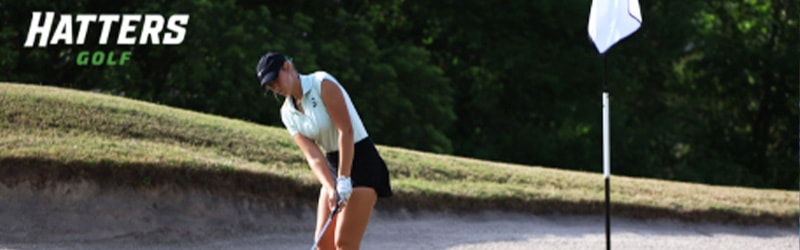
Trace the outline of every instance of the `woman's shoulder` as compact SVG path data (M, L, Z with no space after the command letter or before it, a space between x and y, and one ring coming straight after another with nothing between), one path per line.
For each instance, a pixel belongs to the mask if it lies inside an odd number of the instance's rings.
M312 76L314 78L316 83L321 84L322 81L326 79L337 83L338 85L338 82L332 75L325 71L317 71L308 75Z

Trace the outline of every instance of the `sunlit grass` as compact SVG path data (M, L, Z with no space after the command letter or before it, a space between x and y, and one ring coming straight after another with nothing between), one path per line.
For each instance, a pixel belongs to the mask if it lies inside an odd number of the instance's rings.
M288 193L299 194L304 190L317 189L318 185L301 154L284 129L101 94L41 86L0 83L0 161L9 162L48 160L82 168L112 168L118 172L135 173L140 166L153 166L164 171L151 173L189 175L199 172L215 172L235 173L256 178L246 186L274 185L263 181L258 176L272 176L296 183ZM434 154L384 146L378 147L389 166L396 196L383 204L389 208L436 209L463 211L478 209L493 209L540 213L551 212L582 213L598 213L602 211L604 185L602 174L560 170L538 166L524 166ZM612 180L612 200L617 214L648 218L671 217L691 220L709 218L713 220L791 224L796 222L798 198L796 192L706 185L614 176ZM132 183L158 183L159 177L128 174L138 179ZM0 165L0 169L19 167ZM42 171L59 171L44 167Z

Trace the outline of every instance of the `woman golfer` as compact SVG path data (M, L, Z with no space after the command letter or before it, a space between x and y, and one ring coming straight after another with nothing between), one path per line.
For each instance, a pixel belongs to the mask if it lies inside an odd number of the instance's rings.
M348 94L335 78L326 72L319 71L308 75L298 74L292 62L279 53L271 52L260 58L257 67L257 75L261 86L265 91L271 90L286 97L281 109L281 118L290 135L302 151L313 172L322 185L319 195L315 239L322 234L322 238L318 243L318 249L358 249L378 197L388 197L392 195L387 168L370 138ZM328 218L337 206L340 212L330 221L330 226L323 230Z

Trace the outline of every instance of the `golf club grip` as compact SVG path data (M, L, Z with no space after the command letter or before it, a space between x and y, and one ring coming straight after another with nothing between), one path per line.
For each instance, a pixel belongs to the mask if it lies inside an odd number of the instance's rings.
M324 225L320 231L320 233L315 241L314 245L311 248L311 250L315 250L317 248L318 244L326 231L327 231L327 228L335 215L338 211L339 210L339 206L337 205L334 209L329 216L329 217Z

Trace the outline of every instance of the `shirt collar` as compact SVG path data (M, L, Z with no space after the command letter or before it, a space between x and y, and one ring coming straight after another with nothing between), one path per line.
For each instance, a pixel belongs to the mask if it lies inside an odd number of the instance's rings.
M308 94L311 90L312 81L313 81L312 77L308 75L300 75L301 86L303 93L304 96Z

